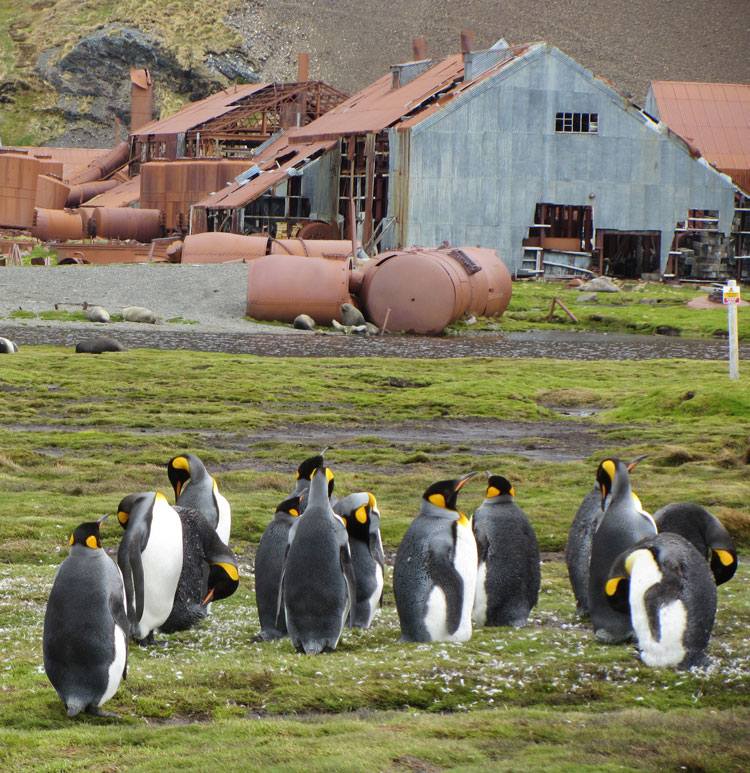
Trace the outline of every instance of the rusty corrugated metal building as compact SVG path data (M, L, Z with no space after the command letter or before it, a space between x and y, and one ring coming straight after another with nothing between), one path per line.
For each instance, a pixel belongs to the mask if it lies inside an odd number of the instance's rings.
M471 51L472 35L462 35L462 54L431 60L415 45L415 61L392 67L390 73L307 125L290 130L257 153L257 166L246 179L194 205L193 230L270 231L295 213L346 228L353 200L359 237L369 249L390 249L405 245L475 244L496 249L512 272L539 272L558 263L581 271L615 265L626 275L673 272L675 236L685 231L695 213L711 222L713 233L729 235L737 190L730 179L709 165L688 142L562 52L544 42L509 47L502 39L488 51Z

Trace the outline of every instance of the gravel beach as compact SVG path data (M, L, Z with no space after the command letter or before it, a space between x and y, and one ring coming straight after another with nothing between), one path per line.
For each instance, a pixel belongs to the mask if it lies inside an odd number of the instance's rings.
M3 326L18 324L8 318L11 313L20 309L37 314L57 308L64 311L81 311L84 303L103 306L111 314L120 314L126 306L143 306L154 312L159 319L157 325L121 322L116 325L117 330L139 329L167 325L170 329L180 328L203 332L248 333L291 333L293 329L245 321L248 265L243 263L197 265L140 263L102 266L86 265L7 267L0 271L0 314ZM37 319L23 319L24 326L72 325L99 331L103 326L85 322L53 322ZM176 319L195 324L166 323Z

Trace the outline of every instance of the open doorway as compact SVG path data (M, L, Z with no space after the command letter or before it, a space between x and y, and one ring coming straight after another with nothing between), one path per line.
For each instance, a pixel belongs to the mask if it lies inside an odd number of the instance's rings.
M596 235L596 244L600 265L600 272L605 275L626 278L639 278L645 274L660 274L661 233L657 231L627 231L597 230Z

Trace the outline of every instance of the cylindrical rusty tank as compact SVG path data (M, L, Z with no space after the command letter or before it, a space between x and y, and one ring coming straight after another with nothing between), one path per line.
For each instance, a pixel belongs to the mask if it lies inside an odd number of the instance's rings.
M185 237L182 248L181 262L186 264L205 263L218 263L244 260L249 261L262 257L268 252L268 236L246 236L221 232L205 232L198 234L193 234Z
M50 157L37 155L36 157L40 163L39 174L52 176L62 180L64 166L62 161L55 161Z
M510 302L512 291L512 278L506 266L495 250L487 248L475 247L461 247L456 249L481 268L481 271L475 272L470 275L471 283L480 289L479 294L475 291L474 295L485 300L484 304L466 310L481 316L499 316L503 314Z
M82 227L84 238L95 236L95 222L93 218L95 207L79 207L75 210L81 220Z
M37 181L37 188L35 200L36 208L62 210L66 205L70 190L70 188L59 179L43 174L39 174Z
M19 228L31 228L33 221L37 184L40 164L38 160L25 154L0 153L0 219L0 227Z
M156 238L163 236L162 219L162 214L159 210L151 209L139 209L127 207L114 208L106 207L96 207L93 216L98 237L117 239L130 239L142 243L146 243Z
M129 156L129 142L123 141L106 153L92 161L88 166L78 172L74 172L67 181L71 185L82 185L82 184L101 180L113 172L120 167L127 163Z
M70 185L70 192L66 204L70 207L78 206L90 200L95 196L110 190L120 184L115 180L99 180L92 182L87 182L80 184Z
M247 294L247 315L255 319L292 323L299 314L308 314L320 325L330 325L334 319L341 322L341 304L354 302L349 290L349 277L352 263L350 259L299 256L286 254L270 254L249 262Z
M439 334L449 324L467 313L482 315L499 314L505 309L510 298L510 275L494 251L480 248L414 248L409 250L386 252L374 257L362 270L363 278L360 296L367 318L375 324L391 331L401 331L429 335Z
M271 239L269 250L274 253L295 255L340 258L345 258L351 255L353 243L349 240L335 240L317 239L305 240L296 238L294 239Z
M81 219L78 213L72 213L57 209L36 208L31 232L34 237L42 241L80 240L86 235L82 227Z

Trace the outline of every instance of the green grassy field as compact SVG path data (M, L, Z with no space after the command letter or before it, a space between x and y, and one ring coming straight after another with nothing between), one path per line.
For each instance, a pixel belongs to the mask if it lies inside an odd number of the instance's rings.
M470 360L269 359L252 356L143 350L97 356L75 355L69 348L26 347L4 360L0 380L0 638L5 656L0 669L0 762L5 769L215 769L218 765L276 770L660 770L741 771L750 766L750 571L745 563L750 543L750 375L730 383L725 363L696 361L594 362ZM288 640L258 644L253 575L253 552L274 508L291 490L297 462L327 445L339 495L369 488L378 496L386 553L393 554L429 483L486 468L510 478L545 550L540 599L525 629L478 629L467 644L401 644L388 570L384 606L371 629L345 631L336 653L315 657L296 655ZM67 553L66 539L78 523L112 512L123 495L144 489L170 492L165 462L183 450L202 457L233 507L233 547L239 558L241 582L236 595L213 605L212 615L199 628L171 636L165 649L130 648L128 677L106 707L121 719L68 718L42 668L41 643L44 610L56 567ZM645 667L633 647L596 644L588 622L578 620L561 553L576 508L591 486L599 459L611 453L627 459L649 453L633 473L633 486L651 512L669 501L697 500L723 521L740 547L740 569L728 584L721 586L708 668L685 672ZM554 441L538 435L536 422L553 422L565 438L588 435L587 443L553 455ZM484 492L480 475L462 489L458 504L468 513L479 505ZM523 442L508 453L502 434L505 420L523 426ZM115 550L122 532L111 518L102 531L104 548ZM591 411L586 419L561 413L562 408ZM490 442L486 431L495 425L499 436Z

